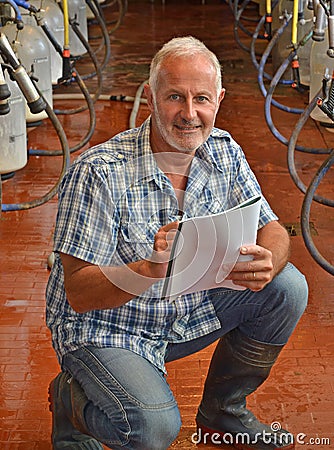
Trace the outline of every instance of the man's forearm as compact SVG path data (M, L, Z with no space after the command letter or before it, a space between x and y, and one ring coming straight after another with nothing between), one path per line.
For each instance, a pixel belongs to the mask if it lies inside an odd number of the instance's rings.
M62 255L65 278L65 288L67 297L70 304L76 312L83 313L96 309L109 309L118 307L126 303L135 297L141 294L153 284L160 280L150 275L146 266L149 264L146 260L132 263L119 267L102 267L82 262L73 269L69 266L73 259L67 255Z
M287 262L290 254L290 239L288 234L285 228L276 221L274 221L269 223L259 230L258 235L257 244L271 251L272 255L272 259L274 275L276 275L283 269Z

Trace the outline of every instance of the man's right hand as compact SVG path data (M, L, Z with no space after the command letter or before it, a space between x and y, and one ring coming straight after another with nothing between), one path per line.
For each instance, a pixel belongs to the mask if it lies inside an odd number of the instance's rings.
M149 271L153 278L165 278L167 270L173 244L176 234L178 227L178 222L176 221L168 224L160 228L156 234L154 238L154 245L153 252L150 259L147 260Z

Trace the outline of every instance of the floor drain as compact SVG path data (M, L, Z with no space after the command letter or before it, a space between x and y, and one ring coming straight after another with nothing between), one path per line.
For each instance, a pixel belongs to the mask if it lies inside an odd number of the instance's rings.
M299 222L295 222L297 223L285 223L284 225L290 236L298 236L302 235L301 228L301 226ZM310 222L310 231L311 235L318 235L318 233L314 226L313 222Z

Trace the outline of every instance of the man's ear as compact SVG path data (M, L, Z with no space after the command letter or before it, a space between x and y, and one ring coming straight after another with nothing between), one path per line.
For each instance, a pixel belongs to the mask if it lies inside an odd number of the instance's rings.
M147 99L148 106L151 112L153 111L153 96L151 88L149 84L145 84L144 88L144 92Z
M222 89L219 95L218 101L219 105L224 98L225 94L226 91L225 88L222 88Z

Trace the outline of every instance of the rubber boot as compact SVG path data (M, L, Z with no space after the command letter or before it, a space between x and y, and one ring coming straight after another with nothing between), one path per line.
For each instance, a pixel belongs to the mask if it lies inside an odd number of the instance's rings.
M205 383L203 396L196 419L199 437L205 436L208 443L208 435L214 444L231 444L238 449L261 449L266 450L278 448L290 449L294 448L293 435L280 428L279 422L275 422L270 426L260 423L252 412L246 408L246 397L257 389L266 379L283 346L267 344L249 338L241 333L238 329L234 329L222 338L218 343L211 362L207 378Z
M90 436L85 424L84 415L84 410L88 402L86 395L79 385L72 377L69 373L61 372L57 376L50 384L49 389L49 395L50 409L52 413L52 443L54 449L85 450L103 450L103 446L96 440Z

